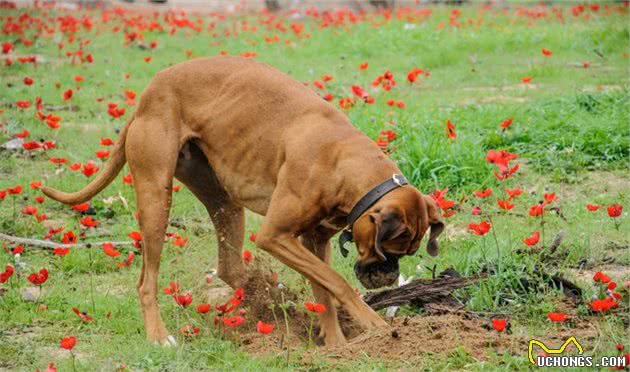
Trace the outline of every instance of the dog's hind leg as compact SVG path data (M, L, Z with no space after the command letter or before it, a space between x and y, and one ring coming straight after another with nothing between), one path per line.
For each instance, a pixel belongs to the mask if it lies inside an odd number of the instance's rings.
M172 127L168 127L162 120L137 118L129 130L126 146L127 157L133 178L143 247L141 276L138 285L138 293L148 340L152 342L164 344L175 344L175 338L169 335L160 315L157 299L160 258L169 216L171 202L172 184L177 158L179 143L178 133L171 133Z
M327 290L314 282L310 281L314 296L318 302L324 304L328 310L319 314L320 335L324 340L326 346L331 346L345 344L346 340L339 324L338 316L333 297ZM329 266L330 263L330 244L329 239L334 235L335 231L321 227L315 229L305 233L300 236L301 243Z
M218 274L221 279L233 288L241 287L246 283L247 277L241 255L244 236L244 209L232 202L229 196L221 186L202 151L192 143L188 143L180 154L175 175L205 206L215 227L218 245Z

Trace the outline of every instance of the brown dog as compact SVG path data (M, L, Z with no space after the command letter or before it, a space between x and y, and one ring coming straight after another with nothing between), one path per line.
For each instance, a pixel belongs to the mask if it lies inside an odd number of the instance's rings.
M219 277L233 287L242 286L247 278L241 259L244 230L244 207L265 217L256 241L257 245L310 280L315 298L329 309L318 317L326 346L346 342L338 322L335 304L339 303L364 328L386 325L341 276L330 268L330 238L347 225L346 218L357 202L376 185L401 172L373 141L351 125L346 116L301 83L264 64L238 57L211 57L182 63L158 73L143 93L136 111L123 129L104 170L80 192L65 193L49 188L41 189L49 197L67 204L77 204L89 200L114 180L127 161L130 166L136 193L139 222L143 238L143 259L138 291L148 340L162 343L174 342L164 326L157 304L158 272L163 241L168 222L173 176L185 184L206 207L216 228L219 248ZM388 192L362 214L350 228L358 249L357 276L366 286L373 288L391 284L398 275L398 257L415 253L425 232L432 227L427 248L432 255L437 254L437 237L444 227L435 203L408 184Z

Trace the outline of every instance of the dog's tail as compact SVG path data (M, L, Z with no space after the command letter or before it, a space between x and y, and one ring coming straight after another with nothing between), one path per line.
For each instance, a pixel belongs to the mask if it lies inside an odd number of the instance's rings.
M42 187L41 189L44 194L57 201L70 205L80 204L89 200L101 191L112 182L119 173L126 162L125 145L128 129L133 120L133 115L122 129L119 135L118 140L115 145L108 160L105 164L103 171L97 175L97 177L81 190L76 192L70 193L63 192L49 187Z

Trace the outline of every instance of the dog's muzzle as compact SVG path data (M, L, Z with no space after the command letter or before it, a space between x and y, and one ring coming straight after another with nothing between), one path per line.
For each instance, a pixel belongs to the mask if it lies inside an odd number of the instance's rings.
M399 257L385 253L387 260L383 262L377 262L362 266L360 262L356 262L354 267L355 275L366 289L375 289L391 285L395 283L399 276Z

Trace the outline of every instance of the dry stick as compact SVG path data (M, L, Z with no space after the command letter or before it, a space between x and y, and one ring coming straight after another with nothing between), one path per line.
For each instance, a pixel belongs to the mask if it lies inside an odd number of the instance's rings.
M55 243L57 242L43 240L26 238L12 236L0 232L0 240L8 241L13 243L52 249L59 247L64 248L87 248L88 246L101 245L104 243L111 243L115 245L121 245L125 246L134 244L132 241L120 241L116 242L112 241L94 242L70 244Z

